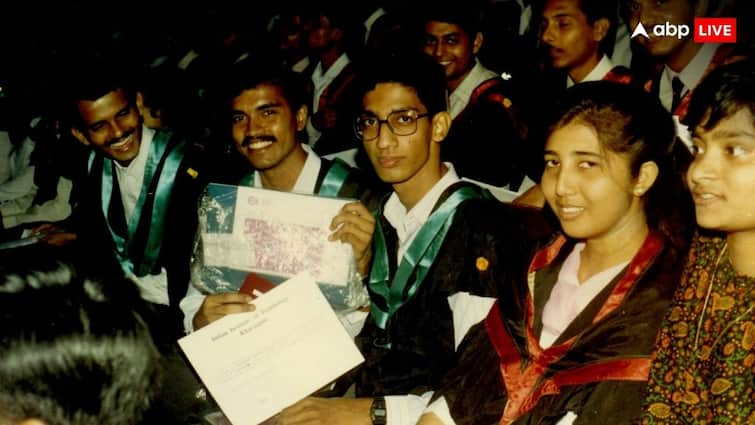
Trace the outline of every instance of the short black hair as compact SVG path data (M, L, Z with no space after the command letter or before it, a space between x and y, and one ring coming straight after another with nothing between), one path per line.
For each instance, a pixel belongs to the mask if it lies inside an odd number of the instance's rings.
M749 110L751 116L755 117L755 63L752 59L748 59L717 67L707 76L703 80L693 91L687 115L686 120L692 130L699 126L709 130L716 126L720 121L734 115L740 110L745 109Z
M366 93L373 90L379 83L397 83L414 90L420 100L432 115L447 110L447 99L446 78L443 68L430 56L415 52L411 52L379 50L365 56L364 60L357 64L358 76L358 98L362 99Z
M271 85L279 88L294 112L302 106L308 106L309 102L305 83L302 76L281 65L262 61L257 58L248 58L230 66L227 75L223 78L219 90L218 101L221 102L220 111L230 112L230 105L233 99L246 90L250 90L262 85Z
M584 13L589 23L593 26L599 19L606 19L609 23L609 28L604 37L600 43L600 49L601 53L606 54L612 53L614 46L618 22L618 5L616 1L602 0L578 0L580 10Z
M35 265L23 270L11 269L6 265L0 268L0 318L4 324L0 329L0 418L13 421L37 418L54 425L98 425L103 423L123 425L138 423L149 408L159 387L161 373L158 353L145 323L135 311L128 298L124 299L120 288L133 287L131 282L114 282L110 285L78 276L72 267L60 262L35 258Z
M610 55L613 51L618 25L619 8L617 2L612 0L574 0L577 4L578 9L584 14L589 24L594 25L599 19L606 19L609 23L609 28L605 36L600 42L599 49L602 54ZM536 7L540 16L544 10L548 0L539 0Z
M129 68L125 65L116 63L108 57L96 56L86 56L70 61L75 63L60 73L63 80L59 82L62 92L59 105L60 116L66 126L79 127L82 123L78 110L78 102L83 101L94 101L112 92L122 90L130 105L136 108L136 88L133 76L138 74L138 70Z
M445 3L434 2L430 4L423 2L416 6L416 16L420 25L424 26L427 23L433 21L458 25L468 36L470 40L474 40L477 33L481 32L482 12L481 8L474 4L473 0L468 0L467 2Z

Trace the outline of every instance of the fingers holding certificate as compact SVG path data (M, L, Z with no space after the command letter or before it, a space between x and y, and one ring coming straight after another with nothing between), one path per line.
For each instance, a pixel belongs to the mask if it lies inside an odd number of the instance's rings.
M222 293L208 295L204 300L198 312L194 317L194 329L199 329L229 314L255 311L255 306L251 302L253 298L247 294L239 293Z
M340 211L332 220L330 227L334 232L329 236L329 240L334 241L338 240L351 245L354 253L359 273L365 276L368 272L372 255L371 248L371 242L375 227L375 220L373 216L364 205L359 202L353 202L343 206Z

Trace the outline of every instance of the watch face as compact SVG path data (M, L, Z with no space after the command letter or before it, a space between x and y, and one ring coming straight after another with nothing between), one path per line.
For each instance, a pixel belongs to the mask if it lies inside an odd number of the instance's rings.
M385 399L381 397L373 400L370 411L370 415L371 419L373 425L386 425L387 421L387 410L385 404Z

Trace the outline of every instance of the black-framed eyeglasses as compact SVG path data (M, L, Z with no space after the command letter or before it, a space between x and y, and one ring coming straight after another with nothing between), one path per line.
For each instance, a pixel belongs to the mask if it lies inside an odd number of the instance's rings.
M393 134L399 136L408 136L414 134L417 130L418 126L417 121L422 118L431 116L430 112L424 113L419 113L415 110L410 109L406 110L400 110L391 112L386 119L382 120L370 113L363 113L357 117L354 128L356 135L364 141L370 141L378 138L382 124L386 124Z

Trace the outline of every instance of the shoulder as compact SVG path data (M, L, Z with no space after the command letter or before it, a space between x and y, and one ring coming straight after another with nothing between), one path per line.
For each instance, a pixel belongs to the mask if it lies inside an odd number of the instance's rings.
M633 82L633 77L632 73L630 69L626 67L621 65L616 65L604 76L603 80L613 82L625 84L629 84Z
M499 77L495 77L482 82L478 85L473 92L472 97L473 102L484 104L493 104L502 106L507 109L513 106L513 102L511 98L511 94L513 91L512 81L506 81Z

